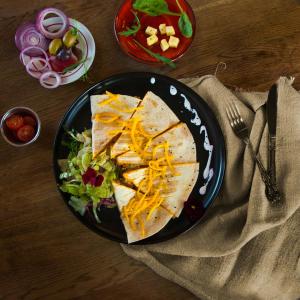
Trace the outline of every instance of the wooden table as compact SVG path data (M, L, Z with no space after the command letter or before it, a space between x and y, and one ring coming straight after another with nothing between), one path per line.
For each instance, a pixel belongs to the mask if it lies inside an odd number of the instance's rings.
M82 225L67 209L56 189L52 169L52 144L59 121L68 107L90 85L81 81L55 90L47 90L42 88L37 81L29 77L20 63L14 41L14 36L17 26L24 21L33 19L38 9L48 6L56 6L65 11L67 15L79 20L89 28L95 37L97 51L94 64L90 72L90 76L94 82L116 73L127 71L154 71L166 74L176 78L214 73L218 62L226 62L227 70L218 74L220 80L229 85L251 90L265 90L281 75L297 75L300 71L300 2L293 0L275 0L271 1L251 0L189 0L197 16L197 34L191 50L180 61L176 70L171 70L167 67L156 69L138 63L125 56L118 47L113 34L112 27L113 18L121 1L101 0L30 1L24 0L0 0L0 7L0 76L1 88L0 115L15 105L29 106L38 113L42 121L42 134L35 144L18 150L8 145L1 138L0 145L1 177L0 193L1 197L0 214L0 299L174 299L196 299L193 295L176 285L159 277L143 265L129 258L123 253L118 244L99 237ZM300 82L296 79L296 86L300 88Z

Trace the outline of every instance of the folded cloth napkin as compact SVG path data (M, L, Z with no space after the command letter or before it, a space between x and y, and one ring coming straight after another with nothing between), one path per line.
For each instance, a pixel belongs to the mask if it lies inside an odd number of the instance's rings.
M253 160L248 149L234 134L227 119L225 108L228 101L233 101L237 104L244 119L251 130L250 137L255 149L260 153L265 166L267 165L268 147L267 129L264 105L267 99L267 93L234 92L228 89L214 76L181 80L196 91L210 106L215 113L225 136L227 155L226 172L223 187L219 195L207 212L201 223L192 230L166 242L144 246L122 245L125 252L130 256L146 264L160 275L186 288L203 300L208 299L244 300L267 299L294 300L300 297L300 143L300 95L292 86L292 79L280 78L278 82L278 108L276 169L279 188L282 193L282 205L270 204L265 195L265 188L258 169Z

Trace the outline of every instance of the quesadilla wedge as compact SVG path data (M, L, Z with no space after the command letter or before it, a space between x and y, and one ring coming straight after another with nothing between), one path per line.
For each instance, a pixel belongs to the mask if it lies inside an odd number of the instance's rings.
M117 202L119 208L121 208L127 204L131 199L135 197L136 191L130 188L115 181L113 181L112 184L114 191L114 195Z
M135 111L141 100L137 98L129 96L123 95L115 95L107 92L107 94L103 95L94 95L90 97L92 117L92 141L93 157L95 157L104 150L104 149L112 140L117 134L113 134L112 132L117 132L123 129L124 125L123 126L122 121L127 121L132 115Z
M123 210L134 197L136 191L118 183L114 182L113 184L115 197L121 216L122 221L126 230L128 243L132 243L149 237L160 231L170 220L172 216L168 211L163 208L158 208L151 214L150 219L146 221L147 216L147 212L144 212L137 221L134 222L135 230L132 227L132 225L124 215ZM141 228L144 231L141 234Z
M176 175L175 175L168 169L165 175L167 183L168 189L164 195L165 199L163 205L177 217L179 216L183 208L184 203L188 198L192 191L196 183L198 177L199 169L199 163L189 163L183 164L173 165ZM140 190L145 193L146 187L141 184L143 180L147 177L149 172L149 168L142 168L133 170L123 173L124 178L127 183L132 184L138 188L140 185ZM160 178L157 178L153 185L158 187Z
M145 133L150 136L156 136L178 123L179 123L179 119L177 117L164 101L159 97L152 92L148 92L143 99L140 105L141 109L135 112L131 117L137 118L141 120L141 125L144 129ZM129 133L123 133L118 139L111 149L111 157L114 158L119 155L131 149L129 147L131 140Z
M157 146L162 145L167 141L169 146L169 154L173 156L172 164L196 162L196 149L195 142L192 135L189 130L186 124L180 122L179 124L166 131L152 140L152 143L148 150L150 152L154 151ZM117 157L117 163L120 165L147 165L147 159L143 158L134 151L130 150L125 153ZM164 153L163 146L156 152L156 159L159 159L163 157Z

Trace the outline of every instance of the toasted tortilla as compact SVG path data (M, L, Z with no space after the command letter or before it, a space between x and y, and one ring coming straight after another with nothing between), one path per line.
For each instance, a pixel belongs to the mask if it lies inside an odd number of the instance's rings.
M169 222L172 217L172 215L168 213L165 209L160 208L155 210L148 221L145 224L145 236L141 236L140 230L133 230L127 220L121 216L122 221L126 230L128 243L132 243L149 237L160 231ZM113 185L115 198L119 209L120 213L122 212L122 208L128 204L130 200L134 197L136 191L125 186L120 184L121 183L114 182ZM141 217L144 221L146 219L147 213L143 214L142 213Z
M118 205L118 207L120 210L121 212L122 207L127 205L130 200L135 197L136 191L130 188L115 181L112 182L112 183L114 191L114 195Z
M159 97L152 92L148 92L143 99L140 105L142 109L135 112L132 117L136 117L140 118L142 126L147 134L154 136L158 135L166 130L180 122L177 117L164 101ZM111 149L111 153L112 159L119 155L129 150L129 145L131 141L130 137L128 133L123 133L118 139Z
M97 154L101 153L104 149L113 139L116 136L109 133L113 130L123 130L122 126L116 123L117 122L107 124L94 120L95 115L101 113L115 113L120 115L120 120L126 121L132 116L133 112L123 112L117 111L113 108L108 105L100 106L98 105L102 102L110 97L106 95L94 95L90 97L92 117L92 141L93 157L97 156ZM119 98L124 104L127 108L136 108L142 100L134 97L124 95L120 95Z
M167 141L169 142L169 151L173 158L172 163L175 164L196 162L196 146L193 137L186 124L180 123L153 139L153 143L149 149L150 153L154 147ZM146 165L147 162L139 156L136 152L130 150L125 153L117 157L117 163L120 165ZM157 154L157 158L162 157L164 153L162 148Z
M177 174L178 175L174 176L169 169L166 174L169 192L163 196L166 197L163 205L169 210L177 217L179 216L184 206L184 202L188 200L188 198L192 191L196 183L198 177L199 171L199 163L189 163L183 164L174 165L174 168ZM134 185L138 187L142 180L146 178L148 175L149 168L141 168L123 173L123 176L127 182ZM145 192L142 188L141 192ZM154 185L159 183L157 181Z

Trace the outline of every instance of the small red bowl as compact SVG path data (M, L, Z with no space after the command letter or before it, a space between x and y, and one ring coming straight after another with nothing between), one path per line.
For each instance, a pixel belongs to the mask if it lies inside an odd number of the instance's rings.
M134 36L125 37L117 33L127 30L127 27L131 27L135 22L133 12L132 14L134 0L125 0L121 5L115 18L114 29L116 38L121 48L127 55L140 62L156 65L162 65L162 63L147 53L134 42L135 38L140 44L154 52L164 56L174 61L176 61L184 55L191 45L195 35L196 25L195 17L191 6L184 0L179 0L180 5L190 18L193 29L193 35L191 38L187 38L182 35L179 29L178 24L179 17L166 15L158 16L150 16L138 11L137 13L141 23L141 28L138 33ZM148 36L145 32L147 26L151 26L157 28L164 23L167 25L171 25L175 28L176 35L180 40L179 48L170 48L164 52L161 50L159 42L151 47L148 46L146 40ZM180 13L180 10L177 5L175 0L166 0L170 11ZM164 38L168 40L167 35L161 35L158 29L159 41Z

